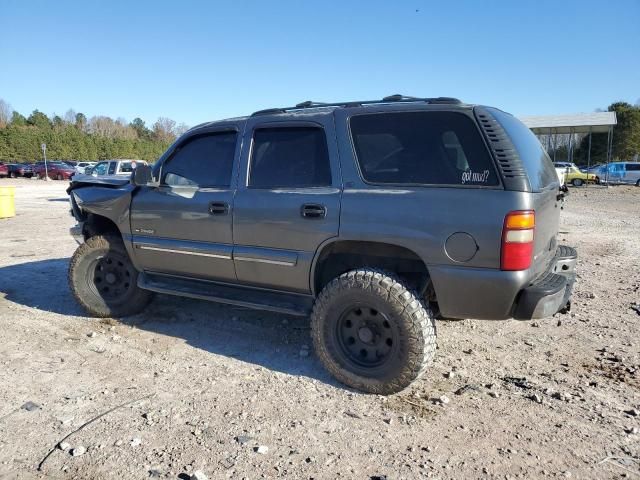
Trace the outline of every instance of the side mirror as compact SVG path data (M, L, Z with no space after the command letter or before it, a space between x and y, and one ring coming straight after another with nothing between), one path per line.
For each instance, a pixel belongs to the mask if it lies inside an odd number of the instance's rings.
M132 176L132 183L137 186L142 186L147 185L152 182L153 178L152 173L152 168L148 165L140 163L133 171Z

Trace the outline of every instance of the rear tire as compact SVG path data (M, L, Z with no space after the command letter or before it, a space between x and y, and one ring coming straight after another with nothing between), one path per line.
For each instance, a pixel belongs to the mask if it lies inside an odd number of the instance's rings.
M70 262L68 274L69 285L74 296L78 302L90 315L98 317L116 317L132 315L140 312L146 307L153 297L151 292L141 289L137 285L138 272L131 262L121 239L115 236L94 236L78 247Z
M56 177L56 180L60 180L59 181L64 179L62 175L60 174L59 173Z
M367 268L346 272L332 281L322 290L315 303L311 317L311 332L316 353L329 372L342 383L362 391L379 394L391 394L401 391L422 375L435 355L436 345L436 328L433 313L416 294L392 274Z
M572 185L576 187L578 187L582 186L584 182L582 179L577 178L572 180Z

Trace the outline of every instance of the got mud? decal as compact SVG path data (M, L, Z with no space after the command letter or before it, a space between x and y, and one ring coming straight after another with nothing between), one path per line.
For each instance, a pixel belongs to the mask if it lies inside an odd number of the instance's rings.
M490 172L489 170L485 170L482 172L473 172L471 169L466 171L462 172L462 176L461 180L462 184L469 183L469 182L474 183L486 183L488 179Z

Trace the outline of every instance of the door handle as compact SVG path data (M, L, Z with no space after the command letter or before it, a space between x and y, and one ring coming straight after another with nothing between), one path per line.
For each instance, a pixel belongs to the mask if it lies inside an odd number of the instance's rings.
M318 219L326 217L327 211L326 207L324 205L316 204L304 204L301 208L301 215L303 218L314 219Z
M227 215L229 211L229 204L225 202L210 202L208 212L209 210L209 214L214 215Z

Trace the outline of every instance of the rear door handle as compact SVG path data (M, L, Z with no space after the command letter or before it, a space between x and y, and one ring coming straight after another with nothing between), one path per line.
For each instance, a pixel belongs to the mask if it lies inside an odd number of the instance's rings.
M229 204L225 202L210 202L209 205L209 214L214 215L227 215L229 211Z
M301 215L303 218L314 219L318 219L326 217L327 211L326 207L324 205L316 204L304 204L301 208Z

